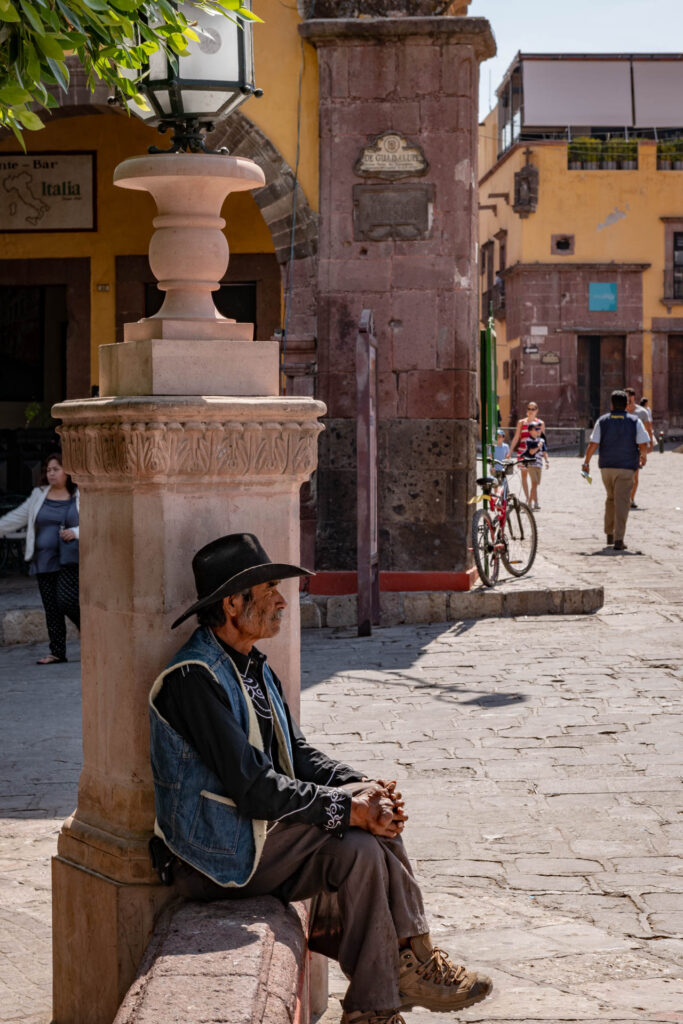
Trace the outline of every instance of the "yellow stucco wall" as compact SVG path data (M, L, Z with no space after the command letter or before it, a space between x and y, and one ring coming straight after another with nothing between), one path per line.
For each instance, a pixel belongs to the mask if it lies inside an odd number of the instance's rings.
M318 210L318 72L316 51L310 44L301 42L297 27L301 22L295 0L254 0L253 8L265 22L254 27L254 54L256 85L264 90L263 97L250 99L240 108L268 137L293 170L296 162L297 116L299 101L298 81L303 59L299 174L299 181L309 203L314 209Z
M491 193L509 192L511 204L514 190L514 174L524 163L523 146L518 147L499 163L480 185L480 205L496 203L498 211L480 210L480 247L502 228L507 229L507 264L535 262L560 263L603 261L650 263L650 267L643 274L643 392L650 395L652 388L652 317L683 316L683 303L669 309L661 303L666 255L664 217L683 216L683 172L657 170L655 141L644 141L639 143L638 170L569 170L567 166L567 144L562 142L531 143L532 161L539 169L539 197L536 211L522 220L503 199L490 198ZM562 233L575 235L575 250L571 256L551 254L551 235ZM510 343L517 344L518 338L501 343L506 359ZM499 340L505 333L499 322L497 329ZM509 389L509 380L500 384ZM487 152L483 141L481 152Z

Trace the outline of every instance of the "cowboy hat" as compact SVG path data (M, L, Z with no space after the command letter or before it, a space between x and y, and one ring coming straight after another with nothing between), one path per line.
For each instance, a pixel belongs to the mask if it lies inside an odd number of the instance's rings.
M216 539L199 550L192 561L198 599L170 627L175 628L198 610L227 596L242 592L255 585L273 580L315 574L304 568L288 564L272 562L255 535L247 533L236 533Z

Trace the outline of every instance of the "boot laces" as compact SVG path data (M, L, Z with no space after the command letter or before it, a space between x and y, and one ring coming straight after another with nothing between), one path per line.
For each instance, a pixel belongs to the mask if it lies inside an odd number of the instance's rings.
M417 973L423 976L425 980L448 986L461 983L467 977L467 972L463 965L453 965L446 952L438 947L433 947L432 956L417 968Z

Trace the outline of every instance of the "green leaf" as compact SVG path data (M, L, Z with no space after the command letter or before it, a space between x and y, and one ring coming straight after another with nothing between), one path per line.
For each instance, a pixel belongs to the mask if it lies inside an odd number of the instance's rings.
M46 31L46 29L37 12L33 5L26 0L20 0L21 6L28 21L33 29L39 34L44 35Z
M82 6L95 11L109 12L109 4L103 0L80 0Z
M33 81L36 82L41 78L41 66L40 59L32 43L27 40L25 46L26 70Z
M0 0L0 11L6 11L10 8L11 4L10 5L10 0Z
M13 121L9 123L9 126L22 148L25 153L26 151L26 145L21 131Z
M0 10L0 20L7 22L20 22L21 20L20 15L12 5L6 10Z
M57 5L66 19L73 27L79 31L84 31L83 25L76 13L61 0L56 0Z
M47 58L51 58L60 61L64 59L64 49L53 35L44 35L36 34L34 38L37 45Z
M47 62L50 69L64 92L68 91L70 76L67 66L62 60L56 60L48 57Z
M263 19L261 18L252 11L244 7L240 7L236 12L240 17L246 20L255 22L263 24Z
M32 131L40 130L44 127L43 123L37 114L29 110L18 109L16 113L18 119L25 128Z
M26 90L17 85L10 83L0 88L0 101L6 103L11 106L30 100L31 94Z

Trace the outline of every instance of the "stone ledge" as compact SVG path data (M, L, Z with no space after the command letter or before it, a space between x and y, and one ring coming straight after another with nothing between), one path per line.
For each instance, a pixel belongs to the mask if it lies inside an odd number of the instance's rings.
M566 615L589 614L601 608L604 603L604 587L574 586L516 590L504 590L499 588L465 591L381 592L380 597L380 625L421 624L493 617L516 617L528 615ZM329 627L346 628L357 624L357 595L324 596L305 594L300 601L302 629Z
M13 609L0 613L0 643L4 646L19 644L48 642L48 635L43 606ZM78 642L79 638L78 632L71 622L67 621L67 640Z
M404 36L428 36L435 40L446 40L473 47L478 60L482 61L496 55L496 44L488 20L484 18L443 16L419 16L414 17L388 18L384 17L312 19L301 23L298 28L300 35L317 45L338 44L340 39L381 39Z
M305 904L299 903L285 907L276 897L267 896L251 899L218 901L210 903L178 902L163 912L158 921L135 980L118 1011L114 1024L169 1024L174 1021L190 1024L221 1021L225 1024L251 1024L262 1021L271 1024L305 1024L309 1019L309 959L304 932L307 918Z

